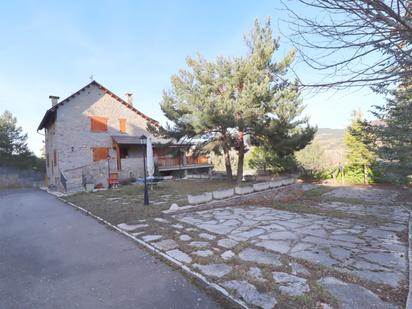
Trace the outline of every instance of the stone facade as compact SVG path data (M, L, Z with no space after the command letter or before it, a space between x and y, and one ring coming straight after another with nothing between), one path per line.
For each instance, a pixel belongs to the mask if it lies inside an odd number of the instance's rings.
M56 108L55 118L48 122L45 132L45 145L47 160L46 164L47 170L48 184L63 192L64 190L62 175L66 178L67 191L80 189L85 183L100 183L107 187L108 165L107 159L94 162L92 148L97 147L109 147L110 161L110 171L117 171L117 154L113 147L112 136L126 135L135 136L147 135L156 143L156 139L146 130L148 120L121 102L96 83L92 83L67 100ZM119 174L122 178L131 176L138 177L143 175L143 146L141 150L137 149L130 153L130 159L122 159L122 169ZM90 116L107 117L107 132L92 132ZM126 132L121 134L119 119L126 119Z

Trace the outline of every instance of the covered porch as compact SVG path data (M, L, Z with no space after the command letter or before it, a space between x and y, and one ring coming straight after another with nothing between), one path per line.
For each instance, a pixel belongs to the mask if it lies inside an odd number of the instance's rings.
M153 153L153 159L158 172L162 174L169 174L174 171L183 171L185 175L189 171L197 170L211 172L212 167L207 156L199 156L195 157L185 150L189 145L152 143ZM143 177L143 156L146 155L145 149L146 141L137 136L112 136L113 144L113 148L116 152L117 170L123 174L128 173L128 176L133 177Z

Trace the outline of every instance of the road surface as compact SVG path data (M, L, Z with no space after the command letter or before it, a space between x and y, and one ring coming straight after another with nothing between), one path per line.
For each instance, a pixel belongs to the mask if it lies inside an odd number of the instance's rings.
M76 210L44 192L37 190L0 190L0 308L12 309L17 308L88 308L174 308L178 309L191 308L221 308L203 289L192 283L183 275L160 261L122 235L109 229L104 225Z

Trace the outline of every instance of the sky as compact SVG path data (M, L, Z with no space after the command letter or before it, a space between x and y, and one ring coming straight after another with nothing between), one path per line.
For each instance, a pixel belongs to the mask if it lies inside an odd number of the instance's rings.
M110 0L92 1L16 1L3 1L0 12L0 113L7 109L18 119L18 123L28 135L28 146L35 154L40 154L44 137L35 131L45 112L51 105L48 95L56 95L63 99L90 82L90 76L121 97L129 91L134 94L134 105L144 113L162 123L166 121L159 107L164 89L170 89L170 76L185 66L185 58L199 53L208 59L213 59L218 56L242 56L247 51L242 36L250 31L256 17L263 21L270 16L272 20L273 33L280 38L280 47L274 59L281 59L292 46L287 38L288 30L283 20L287 18L282 10L280 1L253 1L217 0L203 1L189 0L139 1ZM305 113L310 119L311 124L324 128L345 128L349 123L351 111L360 109L367 117L372 105L384 103L384 99L366 87L359 90L329 91L315 94L304 92L303 99L306 106ZM300 63L294 68L302 80L317 80L319 73L311 71Z

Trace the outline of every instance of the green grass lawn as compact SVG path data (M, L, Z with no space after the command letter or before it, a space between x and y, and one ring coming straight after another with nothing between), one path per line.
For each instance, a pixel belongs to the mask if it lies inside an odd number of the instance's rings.
M176 203L180 206L187 205L187 195L190 194L194 195L215 190L230 188L235 187L235 183L222 180L194 179L190 180L178 180L161 182L149 189L150 206L143 206L143 185L129 185L123 186L117 189L104 190L95 192L84 192L65 197L66 200L90 211L94 214L105 219L113 224L125 223L134 223L138 220L162 215L161 211L169 208L172 203Z

